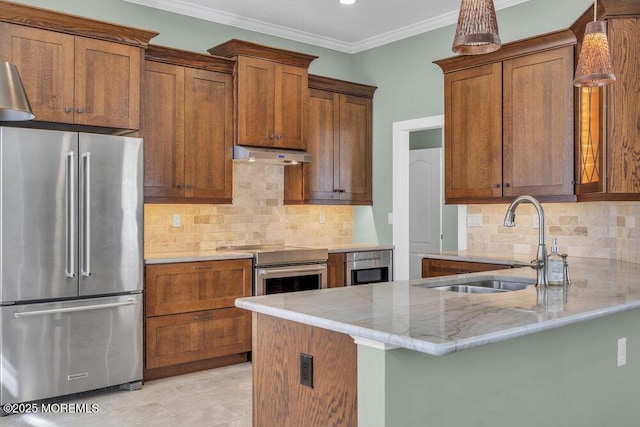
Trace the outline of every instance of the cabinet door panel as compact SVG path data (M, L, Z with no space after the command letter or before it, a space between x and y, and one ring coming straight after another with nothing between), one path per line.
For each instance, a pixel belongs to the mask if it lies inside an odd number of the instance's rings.
M139 123L140 79L142 54L139 48L120 44L80 37L75 37L75 44L76 51L75 56L76 69L75 74L75 123L80 124L127 129L138 129Z
M346 285L346 253L328 253L327 270L328 274L327 275L327 285L329 288L336 287L342 287Z
M339 174L338 183L342 199L353 201L372 201L371 171L372 167L371 138L371 109L372 103L371 99L345 95L340 95L340 142L338 156L334 164L339 165L335 173Z
M274 145L281 148L300 149L305 149L307 145L305 136L306 124L306 117L308 109L308 83L307 70L297 67L277 64L275 76L275 113L274 122L276 139Z
M335 151L339 141L339 95L332 92L310 89L309 112L308 151L313 155L313 162L304 165L305 181L305 199L327 200L338 199L340 194L334 182L340 177L334 177L338 172L339 164L335 163L339 156Z
M238 113L238 144L273 147L274 139L269 137L274 135L274 82L275 64L269 61L244 57L238 57Z
M146 369L150 369L208 359L233 354L251 351L251 315L248 311L236 308L218 309L220 310L200 311L174 315L146 318Z
M4 23L0 23L0 54L4 60L14 63L17 67L33 111L38 121L69 123L73 123L74 88L73 84L74 66L74 37L70 35Z
M640 53L640 43L637 38L640 31L640 16L622 17L608 20L609 36L613 66L617 80L614 84L607 87L608 93L607 97L609 110L607 114L607 189L608 193L629 193L637 195L640 191L640 104L638 100L640 92L640 68L638 64Z
M146 267L146 283L145 312L146 316L153 316L229 307L233 307L236 298L251 295L251 260L231 260L223 261L151 265Z
M185 134L186 138L185 155L187 166L185 171L186 197L226 199L231 200L232 193L232 78L228 75L209 71L186 68L185 73Z
M573 195L573 47L563 48L529 55L505 61L503 70L504 76L503 150L504 196L516 196L524 194L543 195Z
M469 197L473 198L482 197L502 197L502 69L501 62L471 69L445 74L445 195L447 199Z
M144 126L144 160L145 164L144 179L144 189L146 197L184 197L184 68L172 65L147 61L145 67Z

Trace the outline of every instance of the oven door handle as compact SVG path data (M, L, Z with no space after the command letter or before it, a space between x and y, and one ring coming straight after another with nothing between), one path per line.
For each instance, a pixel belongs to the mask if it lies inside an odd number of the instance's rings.
M268 268L259 269L259 275L286 274L293 273L298 274L296 273L319 272L323 272L328 268L324 265L315 265L313 266L300 266L292 267L277 269Z

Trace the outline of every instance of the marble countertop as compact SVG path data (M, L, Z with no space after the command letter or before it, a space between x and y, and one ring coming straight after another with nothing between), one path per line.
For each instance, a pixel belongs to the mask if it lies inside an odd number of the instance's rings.
M472 281L480 278L535 282L535 271L527 267L442 277L262 296L237 299L236 306L253 311L351 335L358 340L370 340L384 348L401 347L434 355L442 355L588 320L640 307L640 265L613 260L578 258L569 258L572 285L553 287L543 293L532 285L518 291L489 294L469 294L430 289L434 286Z
M529 265L531 260L533 257L531 255L508 253L491 253L467 251L447 251L443 252L418 254L424 258L435 259L459 261L476 262L511 265Z
M252 254L245 252L236 252L212 250L208 251L171 252L159 253L149 253L145 254L145 264L157 264L183 262L188 262L209 261L231 259L239 259L252 258ZM328 253L334 253L360 251L378 250L393 249L393 245L364 244L356 243L351 244L329 246ZM312 246L308 246L312 248L320 248L324 249L326 247Z
M145 264L158 264L184 262L215 261L217 260L240 259L250 259L254 257L251 253L241 252L235 252L211 250L209 251L170 252L162 253L145 254Z

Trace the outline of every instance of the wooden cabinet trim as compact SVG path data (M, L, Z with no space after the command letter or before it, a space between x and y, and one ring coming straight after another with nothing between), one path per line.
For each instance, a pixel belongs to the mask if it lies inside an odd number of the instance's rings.
M210 54L225 57L234 57L243 56L252 57L304 68L308 68L311 62L319 57L302 53L249 42L236 39L233 39L207 50Z
M552 32L505 44L501 48L494 52L482 55L460 55L435 61L434 62L446 73L502 61L508 59L533 53L565 46L576 45L576 37L572 30L566 29L558 31Z
M158 32L104 22L41 8L19 4L3 0L0 4L0 21L8 22L26 26L45 29L63 33L81 36L141 47L146 47L151 39L159 34Z
M322 76L309 74L309 89L316 89L356 96L368 98L373 98L375 92L378 87L363 84L345 81Z
M202 54L158 45L150 44L145 51L145 60L163 63L171 64L229 74L232 74L237 61L227 58Z

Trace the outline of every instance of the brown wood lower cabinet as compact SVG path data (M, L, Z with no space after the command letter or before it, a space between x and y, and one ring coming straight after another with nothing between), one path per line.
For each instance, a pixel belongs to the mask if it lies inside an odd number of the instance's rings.
M498 264L478 262L458 261L451 260L431 259L424 258L422 261L422 277L433 277L460 274L497 270L512 268L512 265L506 264Z
M145 271L145 362L144 379L148 380L247 361L251 350L251 312L234 307L235 298L251 296L251 275L252 267L250 259L147 265Z
M146 369L151 369L190 362L238 353L246 352L251 350L251 313L245 310L236 308L222 309L173 315L154 317L147 319L146 328Z
M332 253L328 254L327 271L328 272L327 285L328 289L329 288L346 286L346 253L340 252L342 253Z
M339 333L261 314L253 313L253 406L255 427L288 426L357 426L357 346L349 335ZM306 354L313 357L313 388L300 384L300 354Z

